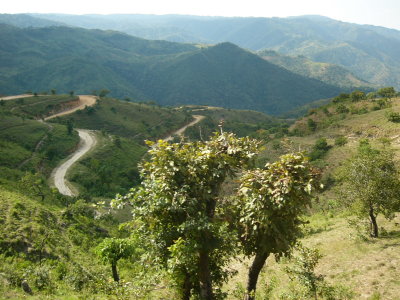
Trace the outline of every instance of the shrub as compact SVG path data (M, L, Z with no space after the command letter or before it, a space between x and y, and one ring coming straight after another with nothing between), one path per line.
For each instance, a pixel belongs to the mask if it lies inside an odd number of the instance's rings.
M400 113L391 111L392 112L387 113L386 118L387 116L388 121L396 123L400 122Z
M339 104L336 109L336 112L339 113L348 113L349 111L349 109L343 104Z
M331 147L331 146L328 145L326 138L319 138L315 143L310 153L309 152L309 157L311 161L318 160L316 159L321 159Z
M347 137L343 136L338 136L335 140L335 145L338 146L345 146L343 145L347 144L348 140Z
M310 130L311 131L315 131L317 127L317 123L312 119L308 119L307 122L308 127Z

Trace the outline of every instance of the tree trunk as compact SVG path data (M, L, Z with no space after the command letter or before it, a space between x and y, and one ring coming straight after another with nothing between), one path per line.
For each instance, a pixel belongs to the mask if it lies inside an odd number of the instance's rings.
M269 254L268 252L258 252L255 257L251 266L249 270L248 276L247 287L247 291L244 299L247 300L254 300L255 298L256 287L258 279L259 274L261 270L264 265L267 258L268 258Z
M190 280L190 276L189 273L186 272L184 276L185 276L183 284L182 295L182 300L190 300L191 294L192 284Z
M376 216L374 214L374 210L371 204L370 208L369 213L371 225L371 237L373 237L377 238L379 234L378 227L376 220Z
M119 282L119 276L117 271L117 267L116 263L113 263L112 266L112 273L114 281Z
M212 290L211 273L209 267L209 254L208 252L204 250L200 252L199 261L199 271L200 291L200 295L202 300L213 300L214 296Z
M199 274L200 292L200 296L201 300L213 300L214 298L212 288L212 284L210 268L210 260L209 255L210 251L206 248L209 246L208 241L210 241L210 232L206 231L204 233L204 241L203 241L205 249L200 250L199 257ZM206 200L206 214L210 223L212 223L215 211L216 203L216 198L211 198ZM218 190L216 185L213 189L213 195L216 195Z

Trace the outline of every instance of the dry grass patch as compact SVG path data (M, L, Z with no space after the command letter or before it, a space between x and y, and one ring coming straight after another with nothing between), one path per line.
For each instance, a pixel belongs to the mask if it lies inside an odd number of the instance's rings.
M400 222L400 214L395 220L390 222L382 218L378 219L379 225L385 227L380 238L364 241L357 237L355 230L349 226L345 216L332 216L321 214L316 214L309 218L310 223L307 227L307 236L300 241L305 247L318 248L323 256L317 266L316 273L324 275L327 283L334 286L349 287L354 293L354 299L400 299L400 226L395 224ZM291 263L287 258L277 263L272 255L268 260L260 276L258 286L258 299L285 299L285 293L292 288L299 288L291 281L283 269ZM223 289L229 293L228 299L240 299L241 292L246 286L248 268L251 261L247 259L234 261L231 266L239 272L230 280Z

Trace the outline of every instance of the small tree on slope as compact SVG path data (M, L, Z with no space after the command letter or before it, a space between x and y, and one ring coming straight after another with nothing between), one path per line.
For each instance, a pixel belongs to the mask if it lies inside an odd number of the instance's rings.
M135 247L134 242L128 239L106 238L96 247L96 252L103 262L110 264L112 269L112 273L114 281L119 282L120 279L118 273L117 268L117 264L120 259L125 258L129 258L135 253Z
M237 225L244 253L249 256L254 256L248 275L246 300L255 299L255 292L259 274L270 254L283 255L289 252L295 244L300 233L300 227L303 223L299 217L310 204L312 198L311 194L318 186L319 173L310 166L306 158L301 154L289 154L281 157L279 161L266 165L264 169L256 169L248 171L242 176L237 206L239 216Z
M399 174L394 161L393 153L385 149L378 150L371 147L368 141L362 141L356 154L348 160L338 173L338 179L342 181L341 194L344 204L351 209L360 219L369 218L370 224L370 236L375 238L379 236L379 231L377 221L378 214L383 214L386 218L390 219L394 216L394 212L400 207L400 187Z

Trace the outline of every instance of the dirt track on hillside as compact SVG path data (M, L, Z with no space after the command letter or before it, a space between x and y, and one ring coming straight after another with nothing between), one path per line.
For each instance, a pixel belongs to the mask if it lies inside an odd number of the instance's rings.
M52 176L54 179L54 184L61 194L69 196L77 195L68 186L65 179L66 173L71 166L76 162L85 154L95 146L97 141L92 132L88 130L77 129L80 137L80 142L77 150L73 153L69 159L54 169Z
M49 120L57 117L65 115L70 114L78 110L84 109L87 106L91 106L95 104L97 99L97 97L90 95L78 95L80 104L77 106L73 108L53 115L45 118L45 120Z
M76 129L80 137L80 142L76 151L63 163L54 169L51 176L54 180L54 184L61 194L69 196L73 196L78 195L68 185L65 178L66 174L70 167L95 146L97 142L92 131L81 129ZM55 114L44 119L45 120L49 120L61 116L73 113L78 110L83 109L87 106L91 106L96 103L97 97L89 95L79 95L79 105L65 111ZM164 140L169 141L173 139L176 136L182 135L187 128L193 126L205 118L205 116L199 115L193 115L194 119L192 122L175 131L170 135L164 138ZM25 95L9 96L0 99L9 100L33 96L29 94L23 94Z
M35 95L31 94L20 94L22 95L8 96L4 97L0 97L0 100L12 100L16 99L23 98L33 97Z
M193 116L195 120L186 125L172 133L172 134L162 139L168 141L169 141L173 140L174 136L177 136L182 135L187 128L193 126L205 118L205 116L201 115L193 115Z

